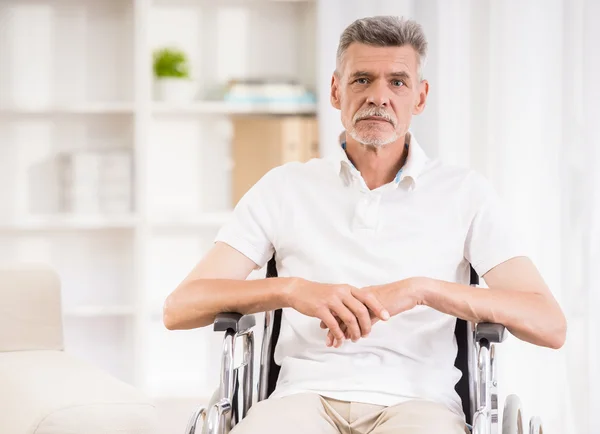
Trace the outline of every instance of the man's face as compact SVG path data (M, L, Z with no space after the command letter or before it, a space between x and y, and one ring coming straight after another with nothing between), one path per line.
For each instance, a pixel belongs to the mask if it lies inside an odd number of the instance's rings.
M371 146L382 146L394 142L407 133L413 116L424 111L428 88L428 82L419 80L417 53L410 45L399 47L376 47L357 43L353 43L347 48L337 74L333 75L331 87L331 101L333 106L341 110L341 118L347 134L360 143Z

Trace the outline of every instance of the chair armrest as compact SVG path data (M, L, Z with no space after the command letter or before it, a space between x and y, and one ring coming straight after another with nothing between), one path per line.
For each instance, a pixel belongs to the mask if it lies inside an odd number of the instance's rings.
M484 339L491 343L499 343L503 342L506 338L506 328L504 325L495 323L480 323L476 325L475 332L475 338L477 342L479 342Z
M213 330L217 332L222 332L230 330L237 334L243 333L255 326L256 320L254 315L244 315L237 313L221 313L216 316L214 323Z

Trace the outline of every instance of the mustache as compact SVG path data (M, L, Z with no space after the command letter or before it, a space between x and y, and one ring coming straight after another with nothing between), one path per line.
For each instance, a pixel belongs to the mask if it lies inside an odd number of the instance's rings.
M359 121L371 117L379 117L391 123L396 128L396 119L388 112L385 109L377 107L367 107L367 108L360 110L354 115L353 120L353 124L355 124Z

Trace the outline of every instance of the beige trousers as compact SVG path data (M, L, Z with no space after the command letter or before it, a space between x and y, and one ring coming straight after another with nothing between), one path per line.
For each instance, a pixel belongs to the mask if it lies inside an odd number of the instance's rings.
M262 401L253 405L246 417L232 430L231 434L375 434L464 434L468 431L461 417L452 412L443 405L426 401L410 401L389 407L353 402L345 402L306 393Z

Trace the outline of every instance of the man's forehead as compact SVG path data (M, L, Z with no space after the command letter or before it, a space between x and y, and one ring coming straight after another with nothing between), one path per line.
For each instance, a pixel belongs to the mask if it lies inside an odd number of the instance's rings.
M376 47L359 44L351 44L345 54L343 61L346 71L351 73L360 70L368 71L372 69L379 69L383 68L396 71L403 71L410 72L417 67L417 57L416 52L411 46L393 47Z

